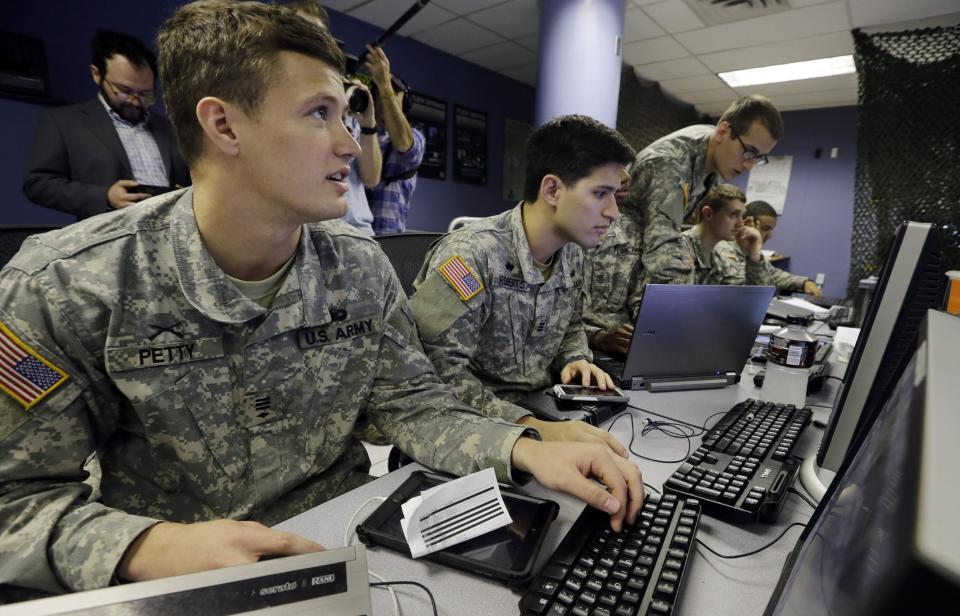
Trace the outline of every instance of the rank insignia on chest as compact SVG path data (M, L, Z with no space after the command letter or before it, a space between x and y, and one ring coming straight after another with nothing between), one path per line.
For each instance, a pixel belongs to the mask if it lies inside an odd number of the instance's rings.
M464 261L458 256L454 256L437 269L440 273L459 295L462 301L466 301L477 295L484 288L476 275Z
M0 323L0 388L10 395L26 409L32 407L69 378L67 374L30 348L6 327Z

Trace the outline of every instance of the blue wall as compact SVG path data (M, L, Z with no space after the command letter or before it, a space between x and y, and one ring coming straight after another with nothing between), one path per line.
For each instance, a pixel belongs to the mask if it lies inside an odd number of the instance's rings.
M826 274L825 292L830 295L843 295L848 274L856 149L856 108L848 107L785 113L785 136L774 152L795 156L784 214L769 247L791 256L790 270L814 277L819 271ZM397 35L385 44L395 71L418 90L448 102L448 145L452 137L453 104L462 104L488 112L488 185L477 186L420 178L409 223L411 229L442 230L455 215L488 216L511 206L500 199L504 121L507 117L532 124L534 111L534 88ZM12 3L4 7L3 28L42 38L47 47L54 96L71 102L89 99L95 91L89 76L88 41L98 26L129 32L150 41L159 25L179 3L167 0L147 3L95 2ZM20 191L25 156L41 106L0 98L0 224L67 224L72 218L28 203ZM381 32L378 28L339 13L331 12L332 29L350 53L357 53ZM829 159L831 147L839 147L839 158ZM814 149L821 148L824 156L814 160ZM452 160L452 151L448 148L448 161Z
M488 113L488 183L482 187L420 177L407 226L411 229L444 230L453 217L462 215L485 216L500 212L514 204L501 200L502 162L505 118L532 124L534 109L534 88L396 34L384 44L393 68L413 89L448 102L448 178L452 178L453 106L459 103ZM54 97L73 102L87 100L96 94L89 74L89 41L97 28L109 28L129 33L151 42L159 26L180 2L168 0L138 3L99 0L95 2L56 2L35 3L17 2L4 7L3 28L42 39L46 45ZM42 106L0 99L0 133L3 145L0 152L0 224L69 223L73 218L32 204L21 194L21 184L26 154ZM331 27L336 37L344 41L347 53L359 54L366 43L375 40L383 30L331 10Z
M794 156L784 210L773 237L765 247L790 256L788 270L814 279L817 273L825 273L824 294L843 298L849 272L856 157L857 107L839 107L824 109L784 112L784 135L773 154ZM748 178L740 177L734 183L745 189ZM838 158L830 159L830 153L832 147L838 148ZM821 148L821 158L814 158L814 151Z

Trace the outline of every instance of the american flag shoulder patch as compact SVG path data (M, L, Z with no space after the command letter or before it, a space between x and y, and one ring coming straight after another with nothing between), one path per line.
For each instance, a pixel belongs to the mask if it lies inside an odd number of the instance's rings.
M476 275L464 261L458 256L454 256L439 267L438 271L457 292L462 300L466 301L478 294L484 288Z
M0 322L0 388L11 396L26 409L31 408L68 379L68 374L56 366L33 350L4 325Z

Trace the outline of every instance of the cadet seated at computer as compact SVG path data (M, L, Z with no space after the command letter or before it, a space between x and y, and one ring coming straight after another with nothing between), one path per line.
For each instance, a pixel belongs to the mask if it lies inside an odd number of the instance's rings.
M768 284L762 252L762 239L759 231L744 224L745 195L738 187L728 184L721 184L710 189L702 201L696 214L698 223L680 235L688 258L692 260L692 284L764 285ZM729 254L734 249L743 255L743 260L731 258ZM722 245L733 247L725 251L720 250Z
M520 480L528 471L547 487L561 487L611 514L613 528L633 520L644 496L638 468L599 444L539 442L533 429L482 416L467 406L438 377L419 345L408 303L389 264L375 243L336 219L345 214L346 173L360 148L344 126L343 56L330 34L283 7L264 3L212 0L182 6L162 27L157 40L165 103L195 186L85 221L29 242L0 274L0 346L17 361L0 367L0 583L57 592L149 579L323 549L307 539L266 528L365 482L369 465L363 446L351 436L357 415L363 412L402 449L430 467L461 474L492 466L501 481ZM102 464L101 497L91 500L82 465L94 451Z
M605 442L622 455L627 455L624 447L606 432L581 422L543 422L512 403L555 382L551 372L559 372L560 381L614 387L610 376L593 364L582 322L582 248L594 248L619 213L615 197L624 167L633 157L633 150L619 133L590 118L576 115L559 117L534 130L527 144L524 198L516 207L499 215L477 221L444 237L430 250L416 281L411 303L423 346L444 381L453 385L461 399L484 414L536 427L546 440L580 440Z
M768 202L758 200L747 203L744 218L744 224L756 229L760 232L764 245L771 239L778 222L778 213ZM765 256L765 268L769 282L780 291L799 291L817 297L822 296L822 292L815 282L804 276L791 274L772 265ZM724 255L727 260L739 264L736 270L730 272L734 276L732 284L743 284L738 281L745 278L746 255L738 246L723 242L718 248Z

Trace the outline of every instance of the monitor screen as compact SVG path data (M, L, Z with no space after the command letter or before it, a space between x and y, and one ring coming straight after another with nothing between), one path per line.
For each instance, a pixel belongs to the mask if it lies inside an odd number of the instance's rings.
M897 230L890 252L880 273L874 296L862 321L863 325L832 409L815 461L823 468L836 472L849 453L856 450L856 444L863 436L915 348L916 337L926 309L940 307L944 296L946 263L938 241L939 231L928 223L904 222Z
M954 403L960 389L950 372L960 341L960 319L930 310L932 324L909 363L856 453L846 462L807 527L768 607L767 614L817 616L858 616L901 613L932 613L922 607L960 592L960 531L952 519L960 497L951 473L960 460L957 447L943 447L944 441L957 438L960 418ZM944 433L953 428L952 438Z

